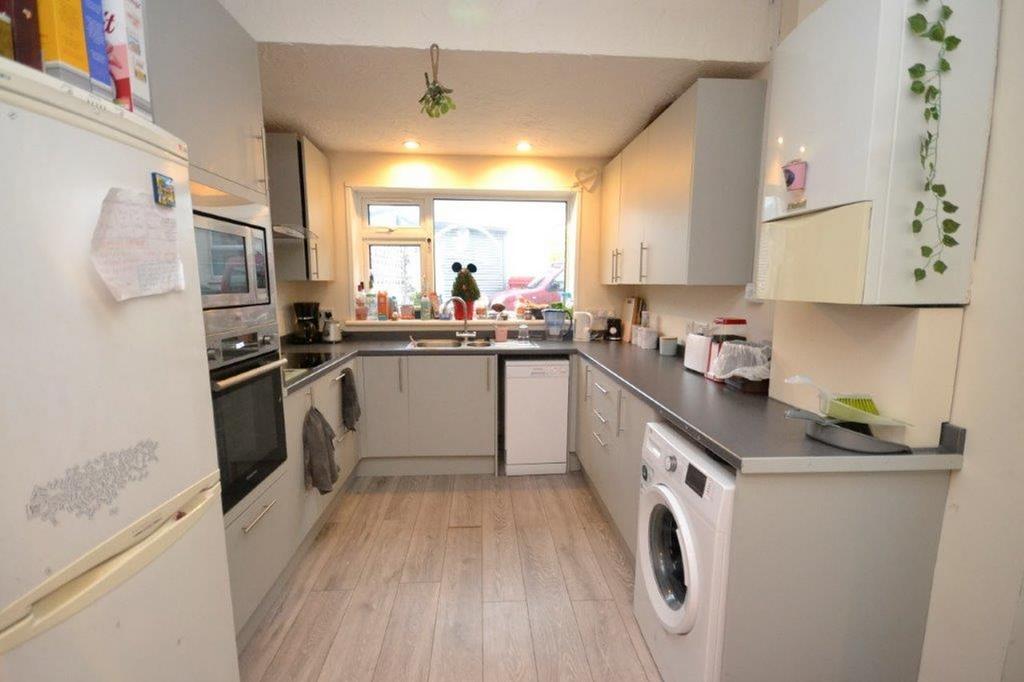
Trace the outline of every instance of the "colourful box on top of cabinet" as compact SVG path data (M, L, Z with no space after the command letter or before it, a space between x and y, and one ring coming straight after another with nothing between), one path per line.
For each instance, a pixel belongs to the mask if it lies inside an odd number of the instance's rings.
M10 16L12 23L14 60L39 70L43 70L39 30L39 15L36 0L7 0L11 10Z
M44 70L49 74L88 91L91 87L81 0L38 0L39 26Z
M115 101L126 108L152 120L152 111L145 48L143 6L142 0L102 0L104 15L108 58L113 81Z
M102 0L81 0L87 54L92 93L109 100L113 98L113 89L107 54Z

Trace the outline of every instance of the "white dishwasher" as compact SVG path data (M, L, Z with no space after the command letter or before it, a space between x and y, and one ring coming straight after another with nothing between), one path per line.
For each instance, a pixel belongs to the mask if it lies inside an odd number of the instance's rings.
M569 381L569 359L541 360L522 359L506 361L504 396L505 471L507 475L566 473L567 468Z

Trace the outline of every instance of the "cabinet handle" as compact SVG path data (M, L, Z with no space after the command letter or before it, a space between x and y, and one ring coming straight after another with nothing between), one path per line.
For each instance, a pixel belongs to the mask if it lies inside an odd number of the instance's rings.
M621 426L622 418L622 405L623 393L621 389L618 392L617 410L616 419L616 436L620 436L623 430Z
M649 248L643 241L640 244L639 273L639 280L642 282L647 276L644 272L644 254Z
M598 432L592 432L592 434L599 444L603 447L607 447L607 445L600 437L597 433Z
M402 359L400 356L398 359L398 388L400 393L404 392L403 378L402 363Z
M613 249L611 253L612 259L612 271L611 280L613 283L617 281L617 277L618 257L617 250Z
M593 413L602 424L607 424L607 419L602 416L599 412L598 410L594 409L592 411Z
M590 400L590 381L589 377L590 373L590 369L589 365L585 365L585 393L584 398L585 402Z
M602 386L596 381L592 383L594 387L595 387L603 393L601 394L607 395L608 393L608 389L607 389Z
M485 371L485 379L487 393L491 391L491 372L490 368L491 364L491 357L486 358Z
M261 512L246 526L243 529L243 533L247 534L255 527L277 502L276 498L268 504L265 505Z
M319 279L318 247L316 243L311 244L314 260L314 268L311 279Z

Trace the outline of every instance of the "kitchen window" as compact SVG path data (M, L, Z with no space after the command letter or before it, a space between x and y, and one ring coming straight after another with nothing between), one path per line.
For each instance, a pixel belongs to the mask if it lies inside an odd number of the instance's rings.
M520 298L541 306L566 300L571 302L573 250L576 194L565 192L521 193L464 196L438 193L396 196L372 196L368 193L357 198L361 220L357 226L360 245L358 279L368 284L372 275L374 291L385 290L401 303L412 302L415 292L435 290L443 301L449 296L455 276L452 263L477 265L476 278L482 297L489 304L500 303L511 309Z

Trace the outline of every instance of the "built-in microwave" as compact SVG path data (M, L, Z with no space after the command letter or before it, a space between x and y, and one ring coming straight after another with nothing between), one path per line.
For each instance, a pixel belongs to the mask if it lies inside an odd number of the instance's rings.
M199 212L194 212L194 223L203 310L270 304L271 281L268 263L268 238L266 229L257 226L228 220Z

